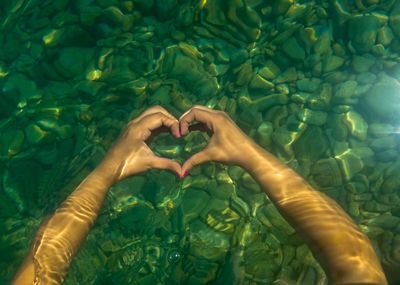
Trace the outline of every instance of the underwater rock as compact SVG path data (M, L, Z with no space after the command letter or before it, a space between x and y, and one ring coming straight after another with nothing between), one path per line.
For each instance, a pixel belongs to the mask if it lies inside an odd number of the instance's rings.
M206 192L198 190L193 189L189 189L189 191L185 191L184 195L183 196L181 205L183 218L185 224L186 224L199 217L200 214L207 204L210 198L210 197Z
M274 259L276 253L271 251L271 249L266 245L261 243L255 244L253 243L251 247L245 249L244 256L244 264L246 275L254 280L264 280L270 284L274 281L276 273L279 271L279 265L278 261ZM268 237L272 238L272 235Z
M6 156L10 157L14 156L22 151L24 143L25 136L23 131L17 130L8 130L10 131L2 132L0 139L0 155L2 156Z
M400 93L398 92L400 89L400 85L399 81L392 77L384 76L379 79L367 93L364 98L365 107L365 111L368 113L378 117L385 122L398 122L400 119L398 115L400 111Z
M211 261L217 261L225 256L230 246L230 240L229 235L223 233L210 228L210 227L198 220L194 220L194 221L190 223L190 236L189 236L191 247L191 253L197 256L205 258Z
M297 114L297 116L299 120L308 124L311 125L321 126L325 124L327 120L328 114L322 111L318 111L304 108L300 110Z
M394 35L392 31L388 26L385 26L379 30L377 36L377 42L382 45L386 47L389 46L394 38Z
M254 100L248 97L242 96L239 99L239 105L242 106L246 106L249 108L254 108L254 110L259 111L263 111L267 110L276 105L282 105L287 104L287 103L289 99L287 95L285 94L273 94L269 95L266 95Z
M256 11L251 8L252 7L242 0L218 0L214 1L206 1L203 9L204 17L203 24L211 31L231 42L236 43L234 39L247 42L252 42L257 40L261 33L260 28L261 24L261 20ZM225 31L230 35L223 35Z
M334 96L333 97L333 101L338 103L342 103L345 99L353 97L356 90L358 83L355 81L351 80L340 83L335 86Z
M372 57L370 57L354 55L353 57L352 64L353 70L359 73L366 72L374 65L375 61L376 60Z
M340 170L339 166L337 162L334 158L325 158L327 159L322 159L316 162L313 166L311 172L313 179L320 187L339 186L342 184L342 174Z
M241 185L252 192L253 193L259 193L260 191L260 186L249 173L246 172L241 176L240 181Z
M346 140L349 133L349 129L345 123L344 122L344 115L342 114L330 114L328 118L328 124L329 126L332 130L332 135L335 140L340 141L344 141Z
M206 217L206 221L207 225L214 229L214 230L228 234L233 234L235 230L235 227L240 217L235 211L229 208L226 208L221 211L217 210L219 211L213 210L209 211Z
M343 123L347 126L349 130L351 135L352 135L360 140L365 140L367 136L368 128L368 124L360 114L353 110L352 110L348 112L343 116Z
M355 174L359 172L364 168L364 164L361 158L354 150L355 149L348 149L343 152L335 155L335 158L342 172L343 178L347 181L351 180L351 179Z
M304 131L304 129L301 130L296 132L290 131L285 127L280 127L276 129L275 129L272 135L272 139L275 145L284 152L286 158L290 158L293 157L294 153L292 147L295 142L299 139Z
M393 161L397 159L399 155L399 153L397 150L393 149L389 149L387 150L386 150L379 152L376 153L375 156L376 157L378 161L382 162L386 162Z
M272 203L270 203L261 207L260 207L258 211L264 215L265 215L271 225L280 231L287 235L292 235L295 231L290 225L281 215L276 208Z
M82 48L70 47L68 48L64 48L59 50L59 54L58 58L54 62L54 66L58 73L65 78L70 79L76 77L82 77L86 70L89 64L92 60L94 55L94 50L91 48Z
M395 133L395 129L393 125L389 124L381 123L372 122L374 123L369 124L368 133L369 134L374 137L378 137L390 135Z
M393 31L399 39L400 37L400 3L398 2L396 2L396 3L392 9L389 19L390 26L393 30Z
M302 61L305 59L306 55L305 51L300 45L296 39L297 38L292 37L285 41L282 47L282 49L285 53L286 55L295 60Z
M170 46L165 49L165 55L160 59L161 61L159 72L168 74L169 77L179 80L182 85L195 94L203 98L209 98L215 96L219 89L218 83L215 77L211 76L205 69L204 64L201 60L203 56L196 48L187 44L176 45Z
M41 144L47 142L49 142L55 136L52 136L50 132L45 131L35 124L29 124L25 129L25 135L28 143L34 145Z
M12 73L5 77L5 81L2 86L2 95L0 101L5 107L8 106L15 108L16 106L23 107L27 104L27 101L37 101L41 99L43 95L41 90L37 88L36 83L23 74L19 73Z
M396 148L397 144L397 143L396 139L394 135L384 135L384 136L376 138L372 140L369 146L375 151L381 151L389 149L393 149Z
M173 16L173 12L176 8L177 4L177 0L155 0L155 11L158 18L162 21L164 21L171 18Z
M297 160L307 160L316 161L321 158L326 151L329 145L328 141L321 128L317 127L309 126L304 132L301 136L296 142L293 147Z
M273 126L271 122L262 122L257 129L257 141L261 146L266 147L270 147L271 143L273 130Z
M292 82L297 80L298 76L297 77L297 72L295 67L290 67L288 68L276 78L275 83L279 83Z
M361 15L355 16L349 20L348 25L348 35L352 45L355 49L361 52L366 52L370 51L372 47L375 43L378 31L378 29L382 27L383 23L376 16L372 15Z
M374 73L368 72L364 72L360 74L356 77L358 83L361 84L370 84L375 82L377 77Z
M259 74L255 74L250 82L249 86L250 88L251 89L263 92L267 92L272 89L273 89L274 85L273 83L265 79L261 76Z
M281 72L279 67L271 60L267 60L265 64L259 71L258 74L268 80L274 80L280 73Z
M286 13L291 5L293 4L293 0L276 0L278 1L274 1L272 5L272 10L273 14L278 15L282 15Z
M323 72L330 72L335 70L341 67L344 63L344 59L341 57L334 55L329 55L325 57L323 62L322 67Z
M316 91L320 88L321 80L317 78L312 78L308 79L301 79L297 81L296 80L296 85L299 90L306 92L312 93Z

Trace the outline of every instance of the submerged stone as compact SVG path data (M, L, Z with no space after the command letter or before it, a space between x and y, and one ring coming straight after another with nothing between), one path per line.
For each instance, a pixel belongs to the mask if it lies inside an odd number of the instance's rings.
M399 81L392 77L384 76L378 80L364 97L365 111L374 116L376 116L386 122L398 122L400 119L398 115L400 112L400 85Z
M94 55L94 50L90 48L82 48L71 47L67 48L60 49L58 58L54 62L54 66L58 73L65 78L69 79L75 77L83 77L87 68L89 63L91 62Z
M206 192L198 190L192 189L190 189L184 193L182 200L181 206L183 218L184 222L187 223L199 217L201 212L206 207L208 200L209 202L210 197Z
M261 33L260 28L261 20L256 11L252 9L250 5L246 5L243 1L231 0L227 1L223 0L219 0L215 1L204 1L205 25L211 30L219 31L220 36L227 39L228 41L235 42L239 39L239 40L252 42L258 39ZM228 35L224 35L227 31Z
M397 142L395 136L393 135L385 135L381 137L379 137L377 138L372 140L370 146L374 151L381 151L389 149L393 149L397 146Z
M313 125L320 126L325 124L327 120L328 114L322 111L318 111L304 108L299 112L297 114L298 119L308 124Z
M378 30L382 25L381 21L376 16L370 15L356 16L349 20L348 29L349 37L354 48L361 52L366 52L370 51L372 47L375 43Z
M356 90L358 83L355 81L351 80L341 83L337 84L335 88L334 97L334 101L338 102L342 99L353 97Z
M285 41L282 47L283 52L284 51L286 55L295 60L297 60L301 61L305 59L306 55L305 51L300 45L296 39L297 38L292 37Z
M372 57L368 57L364 56L354 55L351 64L355 72L361 73L363 72L367 72L375 63L375 59Z
M374 122L369 125L368 133L373 136L376 137L378 137L390 135L395 133L395 129L393 125L389 124L380 123L376 123Z
M344 59L341 57L340 57L333 55L328 55L330 56L326 56L323 62L322 68L323 72L330 72L335 70L341 67L344 63Z
M342 174L340 170L339 166L337 162L334 158L328 158L326 159L322 159L318 161L312 168L311 173L315 182L321 187L336 186L340 186L342 183Z
M309 78L311 79L306 78L308 79L303 79L296 81L296 85L298 89L305 92L309 92L311 93L316 91L320 88L321 80L317 78Z
M161 73L166 73L170 77L176 79L189 90L203 98L209 98L215 96L219 89L219 86L215 77L211 76L205 69L205 63L201 61L202 55L195 47L186 44L184 45L174 45L166 48L164 57L162 59L160 70Z
M348 149L343 152L334 156L339 165L341 169L343 177L345 180L349 181L354 175L362 170L364 166L363 162L360 156L352 149Z
M377 38L377 42L381 44L386 47L390 45L394 38L394 35L392 31L388 26L385 26L379 30L378 33Z
M265 64L259 71L258 73L263 77L268 80L274 80L280 73L281 72L279 67L271 60L268 60Z
M33 145L40 144L49 141L49 139L52 137L50 133L41 129L38 125L34 124L29 124L25 129L25 135L27 139L27 142Z
M297 77L297 72L295 67L290 67L288 68L276 78L275 82L278 83L292 82L296 80L297 80L298 76Z
M3 132L3 133L0 138L0 154L3 156L10 156L8 157L14 156L19 153L20 153L23 147L24 143L25 136L23 131L17 130L9 130L11 131Z
M293 148L295 152L295 155L298 160L307 160L316 161L321 158L328 148L329 144L325 134L323 132L320 127L315 127L309 126L304 132L294 145Z
M360 140L365 140L367 136L368 129L368 125L367 123L361 115L355 111L351 111L347 112L343 117L343 123L347 126L349 130L352 135Z
M400 37L400 3L398 2L396 2L396 3L392 9L389 20L390 26L393 30L397 37Z
M271 90L274 86L275 85L271 82L265 79L261 76L259 74L255 74L257 75L254 75L249 85L250 88L253 89L263 91L267 91Z

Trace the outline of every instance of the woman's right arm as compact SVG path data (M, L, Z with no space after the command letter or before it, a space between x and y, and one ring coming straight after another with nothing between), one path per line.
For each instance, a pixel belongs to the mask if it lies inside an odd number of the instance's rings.
M202 151L192 156L182 167L183 172L188 171L194 166L207 161L214 161L241 166L253 176L283 216L304 239L319 262L326 272L331 284L373 284L382 285L387 284L386 279L374 250L368 238L336 202L327 196L311 187L302 177L271 154L259 146L246 135L240 129L224 112L213 110L203 106L195 106L183 115L180 119L181 134L185 135L188 131L189 123L193 121L203 122L213 134L207 147Z

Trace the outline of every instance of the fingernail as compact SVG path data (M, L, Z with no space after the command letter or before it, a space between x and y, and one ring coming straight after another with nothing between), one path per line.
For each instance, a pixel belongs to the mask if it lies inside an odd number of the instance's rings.
M188 175L188 171L186 169L183 175L183 177L186 177Z

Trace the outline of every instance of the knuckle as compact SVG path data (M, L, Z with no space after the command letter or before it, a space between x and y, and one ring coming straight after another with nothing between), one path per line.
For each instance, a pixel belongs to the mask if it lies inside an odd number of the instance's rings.
M165 114L163 112L159 111L155 112L154 114L152 114L158 118L166 117L165 116Z
M218 119L222 120L226 120L228 117L228 115L223 111L218 110L217 112L216 110L216 115Z
M152 109L162 111L160 110L164 110L164 108L163 107L159 105L156 105L152 107Z

